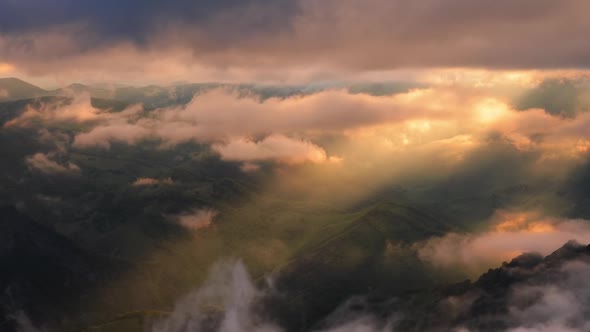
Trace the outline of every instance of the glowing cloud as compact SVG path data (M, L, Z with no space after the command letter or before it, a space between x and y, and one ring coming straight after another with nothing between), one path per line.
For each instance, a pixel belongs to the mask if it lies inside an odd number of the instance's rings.
M196 231L211 226L212 223L215 217L218 213L217 211L210 209L196 209L192 211L172 217L178 224L191 230Z
M26 158L27 165L33 169L40 171L47 174L68 174L80 172L80 168L76 165L70 162L62 164L50 159L50 155L41 153L38 153Z
M537 252L545 256L569 240L575 240L581 243L590 243L590 221L584 220L569 220L544 217L536 212L513 212L499 211L494 218L495 224L490 230L473 234L463 234L451 233L441 237L432 238L424 243L416 245L420 258L437 266L446 267L461 267L478 274L488 269L523 253L530 252Z
M155 185L162 184L166 185L175 183L172 180L170 177L162 179L148 178L139 178L135 181L134 181L132 185L137 186L142 186Z
M47 102L42 102L38 105L27 105L23 113L19 116L5 123L4 127L17 126L29 126L33 120L41 120L49 122L63 122L67 121L82 122L97 120L101 115L99 110L93 107L90 102L90 96L87 94L80 94L71 99L59 99L55 101Z
M272 160L290 164L297 164L306 162L319 163L327 161L328 159L324 150L318 146L308 141L304 141L293 139L280 135L271 135L258 142L242 139L231 141L226 144L216 144L212 146L213 150L219 153L224 160L233 161L267 161Z

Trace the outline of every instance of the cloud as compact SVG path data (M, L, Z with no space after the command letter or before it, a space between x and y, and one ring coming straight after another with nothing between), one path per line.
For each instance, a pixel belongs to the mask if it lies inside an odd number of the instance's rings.
M515 108L523 110L534 108L539 108L544 110L549 114L567 117L574 117L579 113L590 110L590 85L587 77L575 78L569 78L565 77L560 79L554 78L549 78L544 80L539 84L524 93L515 100Z
M270 98L262 101L254 95L241 96L225 89L217 89L195 96L187 106L162 109L154 111L146 118L139 118L136 112L124 112L120 114L105 116L106 123L80 136L86 139L92 136L99 136L97 141L113 140L134 141L127 138L127 131L144 132L136 136L149 136L159 138L171 145L193 140L202 142L273 134L287 134L292 132L307 133L340 133L345 130L380 125L386 123L401 123L407 120L427 118L434 121L452 117L453 112L469 113L464 103L473 103L475 98L448 91L418 90L391 96L371 96L364 94L351 94L344 90L326 91L304 96L296 96L285 98ZM446 102L445 108L440 106L439 102Z
M587 129L590 121L590 113L582 113L570 122L544 113L542 109L532 109L522 112L512 109L508 95L472 86L441 85L428 88L416 89L394 95L374 96L349 92L345 90L328 90L301 96L297 95L284 98L270 98L262 100L254 95L242 94L225 89L216 89L197 95L185 106L159 109L144 115L140 106L135 105L122 112L106 112L93 108L87 95L79 95L71 100L66 99L30 106L18 117L8 122L5 126L27 126L35 119L54 122L71 121L89 124L90 130L77 134L73 145L80 147L99 146L107 149L113 140L135 145L144 139L160 139L167 147L190 141L209 143L237 144L251 137L266 137L274 134L292 137L294 133L309 139L327 134L344 135L357 140L381 140L370 144L389 146L398 150L414 146L464 140L476 143L491 132L499 132L521 149L543 149L555 154L569 153L573 156L585 150L590 140L590 133Z
M71 138L69 135L56 130L51 131L45 128L41 128L38 132L39 140L41 143L55 150L58 154L63 154L67 153L67 150L70 144Z
M4 127L18 126L22 127L31 125L36 120L42 120L48 122L65 122L69 121L78 122L85 122L97 120L101 117L101 111L92 106L90 100L90 95L86 94L78 94L71 98L59 98L46 102L43 101L27 104L23 112L17 117L5 123Z
M566 263L559 271L559 279L553 279L549 282L534 283L519 285L512 290L509 306L509 316L518 328L510 328L509 332L547 332L551 331L564 332L586 330L590 329L590 323L587 319L590 291L583 276L590 272L590 263L582 261L574 261Z
M404 1L368 0L331 0L318 2L311 0L291 0L271 1L259 0L215 2L208 0L190 2L179 0L145 6L135 0L123 6L111 0L99 6L83 6L71 1L60 1L53 6L29 0L20 2L11 1L0 5L0 57L17 68L36 76L51 76L60 67L60 74L82 79L90 74L117 74L119 78L158 77L171 81L178 78L173 74L185 72L182 77L202 77L193 74L215 71L223 81L239 72L250 72L250 79L263 72L274 73L275 80L280 81L284 72L312 71L307 77L334 77L342 74L413 68L453 68L462 67L519 69L558 68L587 68L590 44L585 37L590 26L583 14L589 10L589 4L582 0L568 0L557 2L546 0L474 4L467 0L428 0L417 4ZM167 63L162 69L156 62ZM143 53L141 60L134 56ZM572 24L561 24L565 19Z
M262 100L250 95L240 96L234 92L218 89L195 96L192 102L184 107L175 107L153 111L146 117L138 117L137 113L125 111L119 114L101 115L101 124L87 131L76 135L73 145L79 148L96 146L108 149L111 142L124 142L134 145L146 139L160 139L164 148L190 141L212 144L212 148L225 160L253 162L260 161L277 161L289 164L296 164L308 161L319 163L338 160L337 156L328 158L325 149L310 140L315 136L329 134L342 135L349 131L391 123L412 132L407 134L426 136L436 121L443 121L466 102L468 98L444 91L440 92L447 103L448 109L438 106L437 91L419 90L392 96L372 96L364 94L353 94L343 90L325 91L309 95L284 98L273 98ZM399 146L403 145L402 133ZM417 120L426 117L433 120ZM397 145L388 138L389 144ZM261 137L257 141L251 137ZM366 141L362 144L372 144Z
M553 55L553 60L546 54L541 55L535 50L546 49L540 37L544 32L559 45L558 36L581 36L579 31L568 28L557 28L559 17L569 16L576 21L582 18L575 12L589 5L579 1L567 1L557 4L550 1L522 1L518 4L505 2L475 5L465 0L429 1L420 4L397 1L369 0L361 2L356 0L334 1L317 2L303 1L303 13L295 24L302 29L297 31L301 42L305 44L315 42L317 52L322 56L333 55L334 61L353 66L363 66L375 69L410 66L426 66L430 67L449 66L510 67L572 67L574 63L583 64L581 56L589 50L586 44L562 42L562 51L548 51ZM342 52L347 42L357 50ZM509 31L515 31L515 27L519 27L518 33L510 35ZM373 59L372 63L367 62L369 58ZM367 52L365 57L360 52ZM346 24L355 21L354 25Z
M467 234L450 233L440 237L436 237L415 245L420 259L439 267L447 267L461 268L471 272L477 274L521 254L529 252L536 252L546 256L562 244L570 240L576 240L582 243L590 243L590 221L584 220L573 220L545 217L538 213L532 212L519 212L499 211L493 218L493 225L491 229L479 233Z
M408 106L404 101L404 95L400 96L374 97L363 94L351 94L344 90L332 90L304 96L295 96L287 98L272 98L261 101L255 96L244 96L222 89L217 89L197 96L184 108L162 110L158 115L162 122L174 124L191 124L196 134L205 139L222 137L221 133L226 132L225 136L259 135L272 131L279 133L284 133L289 131L340 130L398 120L410 116L410 112L420 112L410 107L402 108L401 105ZM171 129L164 127L158 133L171 141L183 139L184 132L175 135Z
M256 172L256 171L260 170L260 165L250 162L243 162L240 168L243 172L248 173Z
M8 318L13 318L16 323L18 332L48 332L45 328L41 327L41 328L36 327L31 320L24 312L20 311L13 315L15 317L10 317Z
M225 42L234 42L239 39L235 34L241 32L244 39L258 33L263 33L270 28L276 29L287 24L289 17L295 14L296 1L282 0L270 2L262 0L234 1L219 2L212 0L184 1L178 0L147 6L141 1L133 0L123 5L113 0L107 0L98 5L84 5L70 1L60 1L53 5L27 0L16 2L11 1L0 4L0 29L6 34L16 34L26 32L37 32L56 28L72 26L87 27L87 32L92 33L86 36L89 40L78 38L76 40L86 46L94 45L98 46L119 41L131 41L139 45L149 42L154 33L161 29L164 22L178 26L182 25L189 30L206 30L211 33L211 38ZM221 27L219 24L222 19L232 23Z
M293 139L280 135L271 135L258 142L245 139L240 139L232 141L226 144L213 144L212 149L220 154L221 158L228 161L244 161L248 162L257 161L277 161L289 164L297 164L307 162L317 163L326 162L328 159L324 150L318 146L308 141L304 141Z
M128 144L135 144L148 137L149 137L149 131L145 128L133 124L121 123L112 123L104 126L95 127L89 132L76 135L72 146L82 148L97 146L105 149L109 149L112 142L124 142Z
M193 211L175 216L171 217L172 219L180 225L194 231L211 226L212 223L218 212L214 210L210 209L195 209Z
M15 69L14 66L8 63L0 62L0 75L5 75L10 73Z
M201 287L177 302L174 311L170 317L155 324L151 331L156 332L180 332L185 331L186 326L191 326L198 330L203 329L221 332L255 331L266 332L279 332L283 330L270 322L266 322L256 315L255 302L260 299L262 293L255 286L243 263L239 261L235 262L220 262L212 268L208 278Z
M285 134L291 132L336 131L368 125L378 124L384 121L397 121L419 111L407 105L402 97L373 97L363 94L351 94L345 91L328 91L307 96L299 96L282 99L272 98L262 101L254 96L240 96L233 92L222 89L217 89L196 96L187 106L156 110L148 118L138 118L136 112L129 111L114 115L100 115L105 120L103 124L76 136L74 145L84 147L95 145L107 147L110 141L120 141L134 144L145 138L161 138L167 146L190 141L207 142L239 139L231 145L239 144L250 146L238 140L247 137L263 135L270 133ZM272 138L266 144L274 144L279 140Z
M48 174L68 174L77 173L81 170L78 166L70 162L64 163L59 163L55 161L50 159L50 157L54 157L51 154L37 153L33 155L26 158L26 164L31 168L42 172Z
M163 184L165 185L174 183L172 179L170 177L162 179L148 178L144 178L142 177L135 180L132 185L137 186L152 185Z
M377 322L373 319L369 317L362 317L356 320L350 321L338 326L328 328L324 330L318 330L318 332L382 332L391 331L391 326L380 328L379 325L384 325Z
M290 192L330 191L320 194L326 197L362 196L391 184L406 185L417 182L430 185L451 178L463 182L460 172L476 172L475 167L486 167L490 175L472 176L471 191L477 182L489 188L514 185L514 181L549 179L556 183L587 156L590 144L590 112L580 113L574 119L550 115L542 109L516 110L511 106L512 96L485 85L485 78L477 78L460 84L446 83L392 95L375 96L338 89L281 98L274 97L262 99L254 95L223 89L216 89L196 95L188 105L142 112L137 105L121 112L102 113L75 135L73 145L77 148L101 147L108 148L112 142L138 144L145 140L159 141L161 149L169 149L181 143L192 142L209 145L223 160L255 163L270 161L294 165L310 161L317 166L276 180L278 188ZM493 167L504 169L511 164L514 170L497 172ZM344 188L357 188L352 192Z
M224 160L242 162L260 166L260 162L268 161L292 165L308 162L316 165L276 180L277 187L288 192L331 191L321 194L327 197L362 196L391 184L406 185L419 182L430 186L447 178L463 182L460 172L476 172L475 167L487 167L492 176L479 176L468 189L473 190L475 183L485 184L486 189L512 185L514 181L525 182L549 177L553 184L566 177L568 172L587 157L590 146L590 112L579 113L573 119L555 116L537 108L520 111L511 107L512 95L496 89L498 78L486 78L482 73L457 83L452 80L425 88L419 88L396 94L375 96L362 93L352 93L344 89L325 90L303 95L261 98L244 90L214 89L197 95L186 105L145 111L138 104L120 112L96 111L84 97L76 97L71 104L35 107L9 124L26 126L34 123L33 119L57 122L78 122L83 124L74 135L72 146L79 149L98 147L107 149L115 142L138 144L146 140L160 142L160 149L170 149L179 144L190 142L207 145ZM514 167L513 171L494 172L493 165L502 169L507 165ZM529 85L528 78L518 84L522 90ZM354 192L343 196L344 188L357 188Z

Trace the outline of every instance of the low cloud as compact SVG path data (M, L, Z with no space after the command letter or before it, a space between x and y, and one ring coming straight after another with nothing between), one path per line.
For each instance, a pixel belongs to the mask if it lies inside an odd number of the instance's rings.
M12 317L16 323L17 327L17 332L52 332L42 327L36 327L29 317L24 313L24 312L20 311L16 313Z
M254 309L255 302L259 299L262 294L255 286L243 263L237 262L219 263L211 269L209 277L201 287L177 302L174 311L170 317L152 326L152 332L182 332L186 330L186 326L190 326L197 330L204 330L222 332L253 331L268 332L279 332L283 330L269 322L265 322L258 317Z
M488 293L493 285L487 284L489 280L483 282L482 288L462 296L445 298L441 304L451 301L459 304L461 315L452 316L460 323L451 324L447 330L459 332L472 332L479 331L490 324L498 326L497 330L509 332L563 332L586 331L590 329L590 321L588 320L590 300L590 290L585 277L590 271L590 264L587 259L582 259L558 262L535 264L531 267L521 266L505 266L498 273L513 281L508 284L503 284L499 294ZM427 331L438 331L435 327ZM487 313L482 315L480 309Z
M57 130L51 131L45 128L41 128L37 133L39 138L39 142L46 146L50 147L60 154L65 154L67 151L70 144L71 138L68 134L63 133Z
M4 124L5 127L18 126L30 126L34 121L39 120L50 122L63 122L67 121L80 122L84 122L98 120L101 115L101 110L94 108L91 104L89 94L79 94L71 98L59 98L53 101L28 104L20 115Z
M344 135L356 139L375 137L394 147L403 148L462 137L481 139L491 132L500 132L522 149L541 148L558 152L575 154L584 149L590 140L590 132L586 129L590 123L590 114L584 114L570 121L551 116L540 109L519 112L512 109L507 98L485 90L456 86L440 86L388 96L374 96L350 93L344 90L328 90L309 95L261 100L256 96L242 95L223 89L216 89L196 96L186 106L161 109L142 115L140 106L133 106L122 112L114 113L102 112L92 107L88 96L81 95L68 102L45 103L38 107L29 106L19 117L8 122L4 126L27 125L33 120L91 122L91 128L76 135L74 145L80 147L98 146L107 149L112 141L136 144L145 139L160 139L164 148L191 141L232 146L239 144L249 147L245 142L251 137L266 137L270 141L274 141L273 135L291 136L295 133L306 139L324 135Z
M52 154L37 153L33 155L26 158L26 164L31 168L42 172L48 174L68 174L77 173L81 170L77 165L70 162L59 163L51 159L56 155Z
M344 90L328 90L311 94L261 100L256 96L223 89L215 89L195 96L188 105L141 112L141 107L135 106L121 112L100 114L90 128L75 135L73 146L79 148L98 147L108 149L113 142L137 144L145 140L161 141L160 148L169 149L181 143L192 142L207 144L225 160L247 163L251 166L263 161L291 164L316 163L320 168L289 178L298 178L295 184L286 177L280 179L290 191L294 185L308 191L320 187L343 193L342 187L356 187L358 196L397 180L442 178L461 169L461 165L474 154L486 161L497 151L488 147L501 141L523 157L519 165L529 177L550 174L555 181L590 152L590 113L583 113L572 119L550 115L542 109L516 110L511 106L511 97L486 86L484 76L460 84L446 83L393 95L377 96L350 93Z
M196 209L170 218L180 225L190 230L195 231L211 226L215 217L217 216L218 212L212 209Z
M137 125L125 123L112 123L104 126L99 126L94 128L88 132L76 135L74 139L73 146L80 148L95 147L99 147L108 150L113 142L123 142L129 144L136 144L149 137L149 130Z
M162 184L166 185L175 183L172 180L170 177L162 179L148 178L139 178L135 181L134 181L132 185L137 186L142 186L155 185Z
M483 160L491 159L497 151L488 147L501 143L523 157L516 161L527 179L549 174L556 181L587 156L590 149L590 112L582 113L573 118L556 117L542 109L515 110L511 105L513 97L493 88L498 84L496 76L488 79L482 74L471 79L461 78L458 84L451 80L427 88L420 88L392 95L375 96L338 89L282 98L274 97L262 99L255 95L228 89L215 89L196 95L188 105L145 111L137 104L120 112L104 112L94 109L87 98L77 97L72 104L62 105L65 110L62 115L59 106L41 106L12 121L11 125L28 125L35 119L50 121L72 121L84 123L74 136L72 146L81 149L96 147L109 149L112 143L139 144L145 140L160 141L160 149L169 149L186 142L206 144L224 160L246 163L243 171L252 171L264 161L293 165L315 163L315 169L280 179L286 190L298 190L294 185L310 192L322 187L332 192L321 194L332 198L334 190L343 196L360 196L396 181L419 179L425 182L461 171L462 164L477 157ZM343 188L356 187L355 193L343 195Z
M209 276L200 288L187 295L176 303L173 313L167 318L157 322L151 327L151 332L184 332L188 326L197 331L205 330L219 332L244 332L248 331L267 332L285 332L284 328L271 321L261 310L260 301L266 293L256 286L242 261L227 261L218 263L211 268ZM323 332L370 332L389 331L385 328L379 328L380 322L369 317L361 317L353 321L349 320L325 329L312 331Z
M241 170L246 173L252 173L260 170L261 167L258 164L250 162L244 162L240 167Z
M491 229L480 233L468 234L451 233L441 237L436 237L415 246L421 259L439 267L461 268L471 272L477 274L523 253L534 252L547 255L564 243L570 240L576 240L582 243L590 243L590 221L584 220L572 220L544 217L536 213L510 212L499 211L494 218L495 223Z
M545 276L551 282L542 282L519 285L513 289L509 304L509 317L518 328L510 328L509 332L555 332L586 331L590 329L590 322L588 318L590 302L590 288L585 277L590 273L590 263L582 261L574 261L566 264L559 270L558 279L553 276Z
M294 139L280 135L271 135L258 142L245 139L240 139L232 141L226 144L213 144L212 149L220 154L221 158L228 161L243 161L247 162L262 161L277 161L289 164L298 164L306 162L319 163L324 162L328 160L326 153L322 148L308 141Z

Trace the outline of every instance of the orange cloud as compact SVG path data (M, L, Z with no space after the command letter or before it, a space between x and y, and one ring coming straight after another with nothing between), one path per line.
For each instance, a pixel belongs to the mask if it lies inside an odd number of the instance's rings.
M132 185L137 186L151 185L162 184L174 184L173 180L169 177L167 178L162 179L148 178L139 178L135 181L134 181Z
M421 259L442 267L459 267L477 274L523 253L530 252L536 252L546 255L570 240L575 240L581 243L590 243L590 222L586 220L570 220L546 217L535 211L516 212L498 211L492 219L495 224L487 231L473 234L461 234L453 233L440 237L433 238L415 246Z
M0 75L6 75L11 73L15 71L15 66L9 63L4 63L0 62Z
M212 149L221 155L222 159L232 161L247 161L245 162L275 160L283 163L292 164L298 164L306 162L319 163L326 162L328 159L324 150L318 146L308 141L294 139L280 135L271 135L258 142L245 139L240 139L231 141L225 144L213 144Z
M33 155L26 158L26 164L31 168L47 174L72 174L77 173L81 170L78 166L70 162L63 164L50 159L55 156L51 154L37 153Z
M539 213L533 212L520 212L498 211L497 210L495 219L498 220L495 229L498 232L506 232L525 231L535 233L546 233L555 231L555 227L551 223L551 219L542 217Z
M87 94L80 94L71 99L58 99L54 101L46 102L42 102L38 105L34 104L29 104L25 106L24 112L17 117L5 123L4 127L17 126L28 126L33 120L40 120L52 122L72 121L79 122L84 122L96 120L101 116L101 111L93 107L90 102L90 96Z
M459 169L472 152L485 149L493 136L532 158L526 165L531 176L551 175L553 179L563 176L586 155L586 145L590 138L590 113L582 113L574 118L559 118L539 109L516 111L510 105L510 98L492 89L463 85L444 84L393 95L377 96L350 93L345 90L329 90L307 95L264 99L223 89L217 89L198 95L187 105L143 112L139 105L120 112L101 112L91 107L88 97L76 97L71 104L44 105L27 111L7 125L28 125L34 118L46 121L73 121L85 123L84 131L76 134L72 145L79 148L96 147L109 148L112 142L137 144L147 139L161 140L163 149L189 141L209 144L223 159L244 162L243 169L248 172L256 169L258 161L272 161L289 164L316 164L315 168L298 175L299 186L311 188L313 183L324 183L323 188L332 188L340 193L345 186L358 188L352 195L363 195L382 186L409 178L441 179Z
M217 211L210 209L196 209L186 213L171 217L174 220L180 225L189 229L193 231L197 231L201 229L209 227L218 213Z

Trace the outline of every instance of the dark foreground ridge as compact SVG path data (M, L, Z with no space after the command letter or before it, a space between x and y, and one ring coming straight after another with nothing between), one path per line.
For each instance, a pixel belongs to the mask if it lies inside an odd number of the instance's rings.
M590 316L590 285L585 281L590 270L590 245L586 246L571 241L546 257L533 253L521 255L495 269L491 269L482 275L474 283L468 280L453 285L410 293L403 296L385 300L372 298L361 298L350 301L334 315L323 322L319 327L337 324L339 320L349 320L354 317L372 316L384 326L393 324L396 331L447 331L464 328L468 331L502 331L520 327L531 328L536 332L540 326L564 330L568 328L574 330L586 327Z
M76 302L82 301L89 290L113 276L122 266L107 259L93 255L80 248L69 239L56 233L52 230L35 222L12 206L0 207L0 279L0 331L12 331L16 329L16 324L13 319L14 313L24 312L35 322L45 322L58 319L68 312L76 309Z
M586 281L590 271L590 246L569 242L545 258L538 254L524 254L482 275L474 282L467 281L446 286L433 286L427 283L413 291L389 295L372 292L354 292L360 296L349 298L335 312L313 319L301 319L301 313L307 306L318 308L317 303L303 300L306 293L320 302L332 300L324 296L328 291L321 292L305 283L292 285L290 281L302 276L300 269L286 269L277 280L277 289L264 291L266 295L252 309L262 319L274 322L285 331L316 331L339 326L358 320L369 320L378 332L387 327L394 331L450 331L463 328L467 331L503 331L522 327L537 330L539 326L561 329L579 330L587 327L590 314L590 286ZM165 311L140 311L121 314L101 325L94 321L66 323L61 320L79 315L80 304L92 297L92 291L117 277L118 273L128 268L121 263L89 253L75 244L69 239L34 221L13 207L0 207L0 331L18 331L15 313L24 312L36 326L68 326L67 331L84 331L90 326L106 326L115 328L121 322L165 319L169 314ZM225 314L223 307L212 311L211 318L205 320L214 332ZM319 279L317 271L309 271L310 281Z

